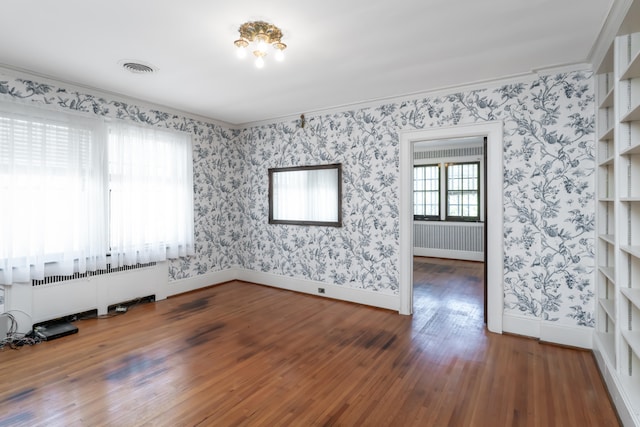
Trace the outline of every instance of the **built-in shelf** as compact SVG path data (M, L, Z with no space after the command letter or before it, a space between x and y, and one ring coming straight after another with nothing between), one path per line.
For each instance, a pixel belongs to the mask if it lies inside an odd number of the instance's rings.
M612 234L602 234L598 237L602 240L610 244L615 244L615 236Z
M613 138L614 134L614 128L612 125L611 127L605 130L603 134L599 137L599 140L602 141L610 140Z
M621 245L620 248L623 251L637 258L640 258L640 246Z
M635 145L621 149L620 152L621 155L631 155L640 154L640 144L635 144Z
M599 271L607 277L612 283L615 282L615 272L614 267L600 266Z
M640 120L640 105L637 105L632 108L625 114L621 117L620 121L624 123L625 122L629 122L636 121Z
M607 381L624 425L633 425L640 427L640 282L640 195L640 0L632 0L614 39L600 64L594 68L598 70L595 79L598 107L596 111L596 135L601 135L597 144L596 178L597 188L596 224L599 231L596 249L596 264L599 272L596 276L596 288L598 305L594 346L603 356L598 361L601 371L614 377L611 382Z
M632 349L636 355L640 355L640 332L634 331L622 330L622 334L626 341Z
M601 102L600 107L601 108L606 108L611 107L613 106L614 96L614 91L612 87L607 94L605 96Z
M640 50L631 59L627 67L623 70L621 75L620 80L626 80L638 77L640 77Z
M615 303L613 300L609 299L602 298L598 300L600 304L603 308L609 317L611 319L615 319Z
M614 157L612 156L609 157L605 159L600 163L599 162L599 166L605 166L612 165L614 161Z
M623 295L637 307L640 307L640 289L630 288L621 288L620 290Z

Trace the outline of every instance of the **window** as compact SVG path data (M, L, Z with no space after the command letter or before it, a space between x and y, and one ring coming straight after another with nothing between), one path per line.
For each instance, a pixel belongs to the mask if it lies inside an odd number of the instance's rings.
M189 135L148 128L118 124L109 127L108 149L109 163L109 243L112 266L129 265L185 256L193 253L193 183L191 142Z
M0 285L28 281L32 278L41 279L47 274L69 275L78 269L103 267L106 257L106 233L104 228L106 183L101 162L105 158L104 129L99 122L19 105L0 104L0 198L2 205L0 212ZM94 226L97 221L101 227Z
M342 168L341 164L306 166L269 169L269 224L319 225L340 227L342 223L341 204L341 184Z
M419 220L436 220L440 219L440 169L439 165L416 165L414 168L414 219Z
M480 221L480 161L473 162L453 163L445 163L443 168L438 164L414 165L414 220L437 221L441 220L454 221Z
M446 219L451 220L480 220L479 211L480 194L479 187L479 172L480 166L479 162L472 162L470 163L448 164L446 168L447 181L446 188Z
M108 129L102 122L21 105L0 103L0 225L0 285L45 278L49 275L65 275L105 268L109 251L112 265L164 260L193 253L193 185L190 136L184 134L115 124Z

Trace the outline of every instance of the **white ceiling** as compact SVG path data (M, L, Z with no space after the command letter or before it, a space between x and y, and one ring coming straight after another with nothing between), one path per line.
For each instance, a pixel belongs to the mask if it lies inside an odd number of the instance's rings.
M251 123L347 105L515 75L542 68L586 62L614 0L325 0L314 2L283 0L206 1L202 0L117 0L101 1L73 0L3 0L0 29L0 65L120 94L233 124ZM259 71L250 60L237 60L233 43L243 21L266 20L282 28L287 57L283 64L267 59L265 68ZM122 69L119 62L125 58L155 65L160 71L150 75L133 74Z

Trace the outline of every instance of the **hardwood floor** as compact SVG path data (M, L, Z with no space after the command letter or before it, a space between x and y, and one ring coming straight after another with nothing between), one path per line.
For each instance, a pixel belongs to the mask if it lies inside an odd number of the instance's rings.
M408 317L393 312L236 281L151 304L138 305L119 317L77 321L78 334L34 346L0 352L0 426L476 426L614 426L619 425L590 352L540 344L532 339L487 333L482 322L482 265L477 263L415 258L415 316Z

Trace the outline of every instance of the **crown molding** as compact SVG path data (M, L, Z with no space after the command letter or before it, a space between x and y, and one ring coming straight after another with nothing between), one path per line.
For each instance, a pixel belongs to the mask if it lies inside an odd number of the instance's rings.
M588 60L592 65L594 70L598 70L608 53L612 43L616 36L634 0L614 0L611 8L607 16L588 56Z
M467 84L447 86L430 90L383 98L373 99L355 103L340 105L323 109L300 112L306 116L307 122L315 116L328 115L353 110L378 107L382 105L417 100L422 98L444 96L459 92L467 92L486 89L509 84L520 83L524 81L532 81L541 76L578 71L592 71L591 63L582 62L578 63L559 64L535 69L527 72L473 82ZM299 114L282 116L253 122L238 124L238 128L245 129L288 122L293 122L299 120Z
M165 105L153 103L119 93L76 83L72 81L62 80L58 78L16 67L0 63L0 73L8 77L19 78L29 78L41 83L49 84L58 88L64 89L68 91L79 91L85 94L97 97L102 97L123 102L129 103L142 108L157 110L202 122L220 126L229 129L242 129L241 127L222 121L173 108Z

